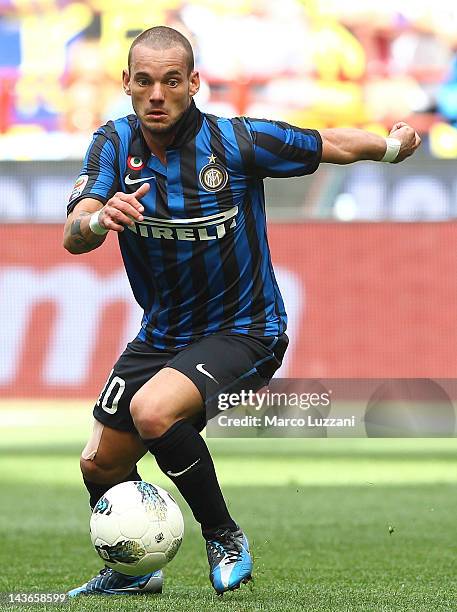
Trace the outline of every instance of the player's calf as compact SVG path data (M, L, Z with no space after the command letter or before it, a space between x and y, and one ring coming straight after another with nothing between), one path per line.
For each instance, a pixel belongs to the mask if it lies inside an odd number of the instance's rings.
M102 485L106 483L111 483L111 487L126 480L132 480L126 477L135 469L135 464L121 465L109 467L100 465L94 460L87 460L81 457L80 462L80 466L83 477L85 480ZM134 478L137 480L141 480L141 478Z
M84 482L90 496L90 506L94 507L99 498L110 488L116 484L131 480L142 480L136 469L136 462L147 452L136 433L116 430L105 425L95 419L92 433L81 455L80 464Z

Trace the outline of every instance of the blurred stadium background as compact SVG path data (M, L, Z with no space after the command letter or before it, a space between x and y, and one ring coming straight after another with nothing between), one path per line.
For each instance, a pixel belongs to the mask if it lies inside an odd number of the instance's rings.
M348 167L324 166L311 178L267 181L270 246L289 314L291 344L281 377L383 377L454 378L457 370L457 250L454 245L457 196L457 5L446 0L385 2L318 0L148 0L0 0L0 430L0 471L5 529L10 526L8 545L0 553L16 556L14 574L7 574L5 585L19 584L20 552L28 553L16 530L33 539L36 528L31 509L18 504L27 485L35 492L37 516L51 541L57 536L45 509L62 489L75 506L76 524L59 515L61 570L54 584L59 591L75 581L74 567L66 561L65 546L70 540L83 561L77 566L83 580L97 565L81 535L86 528L86 500L79 480L77 458L90 427L90 408L118 354L139 329L140 315L123 272L115 237L110 236L102 250L75 258L63 251L61 240L66 204L93 129L107 120L131 112L130 101L123 93L119 80L132 39L147 26L167 23L191 38L204 87L195 100L202 110L227 116L239 114L280 119L305 127L358 126L386 135L394 121L406 120L422 133L423 147L414 158L401 165L362 163ZM450 577L451 551L446 535L453 525L443 500L457 497L455 443L438 444L364 441L282 441L279 445L255 446L259 465L248 475L243 462L253 462L246 445L212 441L228 496L248 523L250 491L259 481L258 504L269 494L277 521L286 495L304 488L323 503L320 527L328 533L326 544L348 554L346 563L336 556L328 562L311 525L312 503L302 506L294 496L289 527L292 541L294 521L306 516L308 543L315 559L297 549L293 554L309 569L307 580L315 596L328 571L352 586L354 597L345 609L357 610L357 569L365 570L370 546L378 557L372 580L389 573L379 560L399 554L375 540L355 552L352 530L363 524L361 537L393 520L418 533L441 531L427 580L433 585L437 573ZM420 541L397 558L398 568L411 567L402 588L420 574ZM51 584L49 574L30 574L24 580L30 591ZM360 610L380 610L391 601L380 587L378 605L361 604ZM434 610L446 596L435 587L436 601L412 609ZM340 507L347 528L336 530L336 506ZM439 494L442 513L423 500ZM165 484L149 462L144 475ZM55 550L41 550L41 559L52 565ZM342 502L348 486L360 502ZM415 524L407 509L421 508ZM391 591L393 607L400 594L398 585ZM267 554L260 565L269 575ZM379 484L377 491L364 487Z
M60 247L67 200L93 130L108 119L131 112L130 101L120 87L120 76L132 38L150 24L167 23L186 33L193 42L204 85L196 100L203 110L226 115L242 114L275 118L314 128L351 125L369 128L385 135L395 120L407 120L423 134L423 147L414 158L401 165L362 163L347 167L326 165L307 179L267 180L270 241L289 312L291 344L281 375L318 377L359 376L454 376L457 364L456 253L453 247L453 221L457 212L457 9L448 1L390 3L283 0L189 1L166 0L142 1L0 0L0 212L0 336L3 357L0 361L0 393L9 397L94 397L119 350L137 333L139 314L121 267L114 236L104 250L74 259ZM96 337L93 332L100 320L111 321L109 337Z

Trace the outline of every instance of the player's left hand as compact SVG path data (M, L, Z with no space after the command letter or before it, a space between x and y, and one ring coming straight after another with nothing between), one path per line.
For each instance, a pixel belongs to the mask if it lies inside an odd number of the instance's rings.
M404 122L397 122L392 128L389 134L390 137L397 139L402 143L397 157L393 163L398 163L402 161L413 154L420 145L421 143L421 139L418 133L410 126Z

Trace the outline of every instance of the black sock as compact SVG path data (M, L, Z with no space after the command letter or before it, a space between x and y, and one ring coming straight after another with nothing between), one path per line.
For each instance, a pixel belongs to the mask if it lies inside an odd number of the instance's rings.
M106 484L100 484L91 482L86 480L83 475L83 480L86 487L89 493L90 499L90 507L93 509L100 498L112 487L120 483ZM137 471L136 465L131 473L125 478L120 482L135 481L140 481L142 480Z
M143 441L155 458L161 470L170 477L190 507L196 520L201 524L203 536L207 535L215 529L224 528L235 530L239 528L230 516L219 485L211 456L205 442L201 436L189 422L182 420L175 423L160 437Z

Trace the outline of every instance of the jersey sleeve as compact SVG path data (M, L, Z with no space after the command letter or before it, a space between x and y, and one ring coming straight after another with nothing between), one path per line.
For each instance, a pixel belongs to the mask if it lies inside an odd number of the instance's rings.
M284 122L259 119L245 118L245 123L253 141L252 166L252 173L259 178L272 177L286 177L301 176L313 173L318 168L322 155L322 138L317 130L299 128Z
M81 172L74 185L67 207L67 214L70 214L78 202L85 198L94 198L104 204L120 189L118 155L118 140L116 131L108 125L102 127L94 133L92 141L85 156Z

